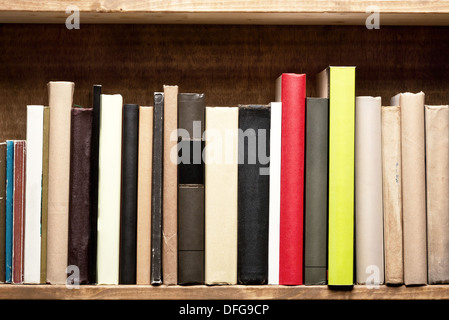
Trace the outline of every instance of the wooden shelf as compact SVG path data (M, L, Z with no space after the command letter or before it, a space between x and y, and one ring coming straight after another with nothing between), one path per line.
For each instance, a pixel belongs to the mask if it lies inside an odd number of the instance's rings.
M42 1L22 0L14 1L0 0L0 23L64 23L67 17L66 8L74 3L79 8L81 23L136 23L153 24L174 23L207 24L244 24L341 25L364 25L369 14L366 13L368 7L375 4L380 10L380 25L449 25L449 7L445 1L421 1L411 0L405 1L389 0L371 1L367 0L347 1L338 1L324 0L320 1L270 0L255 1L251 0L227 0L217 1L205 0L183 1L149 0L121 1L101 1L83 0L74 2L67 0L54 0Z
M412 287L399 286L393 287L383 285L376 289L371 289L365 286L357 285L348 289L331 289L326 286L273 286L269 285L259 286L226 285L222 286L167 286L133 285L83 285L76 289L69 289L63 285L25 285L4 284L0 286L0 300L13 300L17 299L30 300L38 299L43 300L230 300L355 300L444 300L449 299L449 285L432 285Z

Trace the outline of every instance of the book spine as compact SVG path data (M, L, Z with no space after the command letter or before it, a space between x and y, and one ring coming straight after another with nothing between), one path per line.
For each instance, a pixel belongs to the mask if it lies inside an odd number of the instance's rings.
M179 218L178 216L179 228L178 263L179 267L178 274L178 281L180 285L204 284L204 185L187 184L185 185L179 185L178 193L179 205Z
M68 245L68 265L72 268L78 271L73 275L79 277L76 284L85 284L92 283L93 279L89 279L89 268L90 256L92 252L90 216L90 207L91 199L90 186L91 150L92 116L92 108L72 108L71 132L71 152L70 175L69 222Z
M179 156L178 161L178 171L179 175L178 186L178 283L182 285L200 284L204 284L204 168L204 164L202 160L204 124L205 100L205 95L196 93L178 93L178 135L181 139L178 143Z
M164 119L164 92L155 92L154 97L153 128L153 143L152 166L152 189L151 218L151 246L152 250L151 261L151 285L158 285L162 284L162 215L163 173L163 152L164 146L163 141L164 133L163 129Z
M177 159L177 140L178 118L178 86L170 86L164 85L164 133L163 137L164 141L163 158L163 198L162 241L162 261L163 283L167 285L173 285L177 284L177 270L178 266L177 259L177 198L178 182Z
M269 180L269 232L268 263L268 284L275 285L279 285L279 252L280 230L280 183L281 161L281 149L282 115L282 102L271 102L270 123L270 164L269 171L270 175Z
M13 235L13 204L14 182L14 141L8 139L7 143L6 158L6 203L5 234L6 237L5 242L5 282L10 283L12 282L12 257Z
M238 184L238 107L206 107L205 140L204 158L205 166L205 284L237 284L237 238L238 204L237 200L238 192L237 188Z
M449 120L449 105L435 106L425 105L425 112L426 161L427 177L427 231L428 261L428 284L444 284L449 283L449 270L447 267L449 264L449 236L445 227L449 224Z
M42 182L43 122L43 113L44 107L37 105L28 105L27 110L26 139L27 143L26 162L26 182L25 225L24 262L24 272L23 279L24 283L40 283L40 277L41 241L41 212L42 190Z
M328 177L328 130L329 100L326 98L306 98L306 141L305 178L305 200L304 213L305 217L304 232L304 283L307 285L320 285L327 284L327 245Z
M12 256L12 283L19 284L23 283L24 259L24 232L25 204L26 168L26 141L21 141L19 140L14 142L14 180L13 203L13 233Z
M407 93L399 94L399 104L401 108L401 127L402 171L403 220L404 262L404 281L405 285L420 285L427 284L427 260L426 217L426 197L425 174L425 146L424 93L420 92L415 94L411 93Z
M70 140L71 110L73 102L74 83L70 82L48 82L49 109L50 107L49 149L48 197L47 230L47 282L54 284L65 284L67 276L66 267L67 269L68 229L68 213L69 191L70 169Z
M355 209L356 235L355 239L356 245L356 282L363 285L376 286L384 283L384 261L382 187L381 122L381 97L356 96L355 141Z
M329 175L328 204L329 208L328 215L328 285L354 285L354 279L354 170L355 120L355 67L330 67L328 80L329 84Z
M49 124L50 114L48 106L44 106L43 115L43 139L42 162L42 196L41 219L41 257L40 261L41 265L40 268L41 272L40 279L40 283L46 283L47 275L47 234L48 200L48 167L49 145Z
M278 92L276 100L282 102L282 129L281 162L281 192L280 215L280 250L279 285L303 285L303 226L304 218L303 214L304 206L304 152L305 130L305 110L306 74L292 74L288 73L281 75L278 79Z
M249 105L239 107L239 144L238 151L239 155L238 168L238 266L237 275L239 284L267 284L268 280L268 234L269 212L269 175L268 168L270 149L270 106Z
M90 217L91 233L90 237L91 241L91 253L89 256L89 274L88 278L91 283L95 283L96 279L96 261L97 255L96 251L97 247L97 232L98 210L98 192L99 160L99 148L100 126L101 93L102 87L101 85L94 85L92 91L92 123L90 161L91 159L90 172L90 191L91 195L90 210Z
M400 113L401 111L399 106L382 106L382 166L383 200L384 228L385 282L387 284L399 285L403 283L403 238L402 215L402 187L401 132Z
M119 284L136 284L136 263L137 241L137 203L138 163L138 150L139 118L139 106L136 104L125 104L123 108L122 159L121 211L120 232L120 275Z
M6 238L6 142L1 142L0 145L0 283L4 283L6 270L5 268L6 264L5 258L6 254L6 242L5 244Z
M136 284L151 284L150 276L151 272L151 211L152 179L152 163L153 141L153 107L140 106L139 111L138 163L137 216L137 239Z
M121 167L122 143L122 122L123 102L121 94L101 94L101 101L100 117L99 170L98 207L97 238L97 284L118 284L119 280L119 260L120 238Z

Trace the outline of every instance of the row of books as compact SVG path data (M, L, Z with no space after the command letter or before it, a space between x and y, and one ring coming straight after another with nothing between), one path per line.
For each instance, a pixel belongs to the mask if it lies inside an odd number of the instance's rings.
M48 82L49 106L28 105L26 141L10 140L0 146L0 212L5 222L0 228L5 233L2 280L8 283L150 284L154 285L229 284L313 285L394 284L419 285L449 282L449 236L446 229L449 221L449 110L447 105L426 106L424 93L400 93L384 106L380 97L355 96L355 67L328 67L317 76L319 97L306 97L306 74L283 73L276 81L276 97L269 105L207 106L205 94L179 92L176 85L164 86L163 91L154 93L154 105L124 104L121 94L104 94L100 85L93 86L93 107L76 107L73 103L74 82Z

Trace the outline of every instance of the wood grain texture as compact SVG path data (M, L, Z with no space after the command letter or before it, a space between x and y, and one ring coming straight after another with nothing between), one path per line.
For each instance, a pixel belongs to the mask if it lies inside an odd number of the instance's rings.
M289 0L285 1L269 0L258 1L246 0L241 1L235 0L212 1L208 0L174 1L155 0L151 1L145 0L128 1L124 0L79 0L76 4L85 23L155 23L208 23L215 24L219 23L244 24L297 24L364 25L369 13L365 13L369 7L375 3L381 13L382 25L448 25L449 8L445 2L436 0L428 1L405 1L383 0L373 2L368 0L346 1L323 0L318 2L310 0L306 1L299 1ZM66 19L72 12L66 13L66 9L75 3L68 0L58 0L36 1L28 0L14 1L0 0L0 22L18 23L28 23L32 22L47 23L64 23Z
M393 287L382 285L377 289L371 289L362 285L356 285L351 290L331 289L324 285L310 286L288 286L266 285L256 286L234 285L210 286L200 285L186 286L114 285L84 285L70 289L62 285L20 285L0 284L0 299L9 300L21 299L26 300L157 300L227 300L231 298L235 300L424 300L444 300L449 298L449 292L446 285L431 285L420 287L407 287L403 286Z
M307 72L307 96L315 96L315 75L329 65L356 65L356 95L380 95L384 102L399 91L426 92L426 104L445 104L449 99L449 54L449 27L383 27L378 30L368 30L364 27L336 26L268 26L212 25L82 25L80 30L67 30L64 25L2 24L0 31L0 140L25 138L26 104L48 104L46 85L48 81L63 80L76 82L74 103L90 108L92 84L101 83L105 93L121 93L125 103L135 103L141 105L153 105L153 92L162 90L163 84L178 84L181 92L205 92L207 105L267 104L273 101L275 93L274 80L283 72Z

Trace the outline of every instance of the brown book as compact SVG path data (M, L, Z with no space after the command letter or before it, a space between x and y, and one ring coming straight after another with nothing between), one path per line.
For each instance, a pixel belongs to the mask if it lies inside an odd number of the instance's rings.
M151 211L152 179L152 163L153 129L153 107L140 106L139 112L138 163L138 172L137 225L137 241L136 284L150 284L151 262Z
M427 213L428 279L428 284L438 284L449 283L449 234L447 228L449 224L449 110L448 105L436 106L425 105L426 132L426 145Z
M163 174L163 200L162 253L162 276L163 284L169 285L173 285L177 284L177 213L177 197L178 183L177 160L176 151L173 157L173 151L177 149L178 107L178 86L170 86L164 85L164 141Z
M50 114L48 105L44 107L43 132L43 149L42 172L42 188L41 229L41 270L40 283L46 283L46 278L47 274L46 270L47 262L47 224L48 202L48 164L49 130L49 119Z
M70 180L69 217L68 242L68 265L78 267L79 284L95 283L95 279L89 279L89 263L91 260L90 255L93 254L91 237L90 214L90 204L91 200L90 185L90 166L92 121L92 108L73 108L71 124Z
M70 164L70 141L71 111L73 104L74 83L70 82L57 81L48 83L48 92L50 113L49 144L49 163L48 186L47 242L47 281L52 284L66 284L67 278L68 224L69 200Z
M400 106L382 106L382 168L384 231L385 277L385 283L397 285L403 284L403 239L402 214L402 204L401 145Z
M18 140L14 142L14 180L13 203L13 248L12 271L12 282L18 284L23 283L24 251L24 228L25 206L25 200L26 156L26 141L22 140Z
M6 227L6 166L6 143L2 142L0 145L0 283L5 282L5 247L6 233L5 235Z

